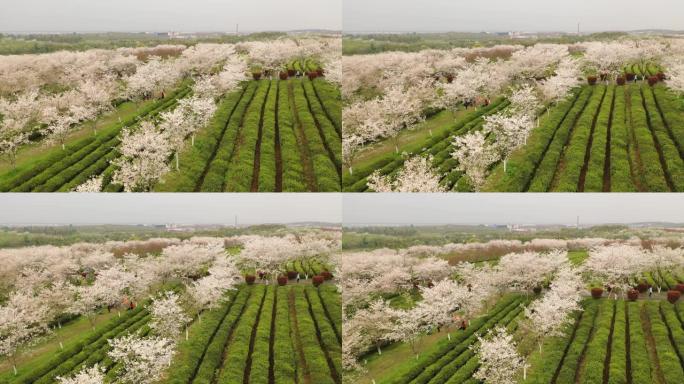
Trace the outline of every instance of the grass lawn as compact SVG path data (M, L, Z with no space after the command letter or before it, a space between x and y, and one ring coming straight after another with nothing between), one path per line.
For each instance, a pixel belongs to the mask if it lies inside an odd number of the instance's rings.
M367 364L363 366L366 371L355 381L359 384L372 384L373 379L377 380L387 376L398 367L415 358L409 343L394 343L382 349L382 355L378 355L377 352L367 357ZM420 353L427 351L433 344L446 337L449 332L453 335L456 330L455 326L451 328L444 328L439 332L424 336L416 344L416 350Z
M568 258L573 265L576 266L581 265L588 257L588 251L586 250L578 250L574 251L569 251L568 254Z
M19 374L26 373L33 367L41 365L45 362L54 357L60 350L59 341L63 339L63 344L65 348L75 344L92 330L90 323L86 317L79 317L61 328L50 334L36 344L22 349L17 358L17 368ZM0 382L7 382L13 376L12 371L12 365L8 358L0 358ZM104 310L95 317L95 324L96 328L104 324L111 319L117 316L118 311L114 310L110 312Z
M102 116L97 119L98 135L102 132L101 130L118 121L119 116L122 120L129 118L138 114L138 110L157 100L152 99L136 103L130 102L123 103L114 110ZM17 158L17 168L22 167L26 165L42 158L46 155L62 150L60 143L55 143L49 146L45 146L43 141L25 145L18 151ZM81 139L89 135L93 135L93 126L96 122L88 121L72 130L65 141L67 145L71 142ZM12 170L12 165L7 157L0 158L0 174L7 172Z
M394 139L387 139L370 145L366 147L356 155L353 165L353 167L363 167L375 161L379 158L387 154L395 151L395 144L396 142L400 153L404 151L412 153L421 148L421 144L430 139L430 129L433 135L438 135L451 128L454 122L465 114L466 110L460 109L456 111L445 110L438 113L434 116L419 124L414 128L410 130L403 130L397 137L397 141Z

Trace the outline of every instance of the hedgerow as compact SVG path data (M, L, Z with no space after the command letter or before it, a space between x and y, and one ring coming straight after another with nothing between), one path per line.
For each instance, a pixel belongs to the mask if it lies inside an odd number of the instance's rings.
M254 346L251 355L251 362L249 382L256 384L269 384L270 351L271 329L276 290L277 288L271 285L266 288L266 295L264 299L261 312L259 316L259 320L253 342Z
M195 322L188 331L188 340L183 339L179 342L173 364L168 372L168 376L169 384L185 384L191 381L202 362L209 345L214 338L222 322L234 305L245 297L245 289L239 291L240 294L236 295L237 291L232 291L227 295L226 300L220 307L206 312L201 315L203 320Z
M563 156L558 164L557 173L555 177L557 185L553 186L555 191L568 192L576 192L581 171L583 167L588 143L591 137L591 133L594 118L597 117L605 99L606 89L606 85L601 85L596 87L593 94L581 115L568 134L567 140L567 144L563 149Z
M278 82L278 129L280 141L282 164L282 188L284 192L299 192L307 190L302 162L302 156L299 149L299 145L295 133L292 114L289 102L287 82Z
M646 346L646 341L640 318L639 302L627 302L627 312L629 328L630 342L629 349L630 355L632 383L637 384L647 384L652 383L650 358Z
M275 147L276 101L278 97L278 88L279 84L278 80L271 80L270 91L266 100L261 131L261 138L259 146L259 157L258 182L257 191L276 191L276 162Z
M233 192L249 192L252 183L255 158L255 150L260 129L263 122L263 111L265 107L266 99L270 91L271 82L267 80L261 80L252 103L247 110L242 125L238 130L236 138L231 142L234 147L224 180L224 191Z
M630 85L626 87L626 96L627 110L631 119L631 129L636 141L634 150L637 151L641 161L641 173L643 185L650 191L669 191L658 155L646 118L646 113L642 104L642 100L638 86Z
M274 361L274 384L291 384L295 383L296 367L296 360L295 353L291 339L291 332L289 315L288 294L289 289L280 287L276 291L276 309L274 343L273 349Z
M226 347L229 351L225 352L230 357L225 360L223 368L218 378L217 383L224 384L229 384L243 382L244 377L250 350L250 344L254 327L258 325L261 304L265 298L266 294L266 286L260 284L253 286L251 295L246 304L244 311L241 315L232 335L230 342Z
M303 131L307 141L316 179L316 184L318 192L332 192L340 190L340 175L334 161L326 149L325 144L309 110L307 106L307 101L304 95L303 87L300 79L289 79L288 84L291 89L291 102L294 109L294 123L300 126Z
M293 286L291 291L295 298L295 308L297 319L297 323L299 330L300 340L311 379L311 382L325 384L334 384L335 382L329 368L323 351L317 339L315 324L309 313L308 307L308 303L304 295L304 286Z
M606 146L607 142L609 125L611 121L614 104L615 92L615 86L611 86L607 88L604 100L597 118L591 145L589 161L587 165L586 173L583 190L587 192L599 192L603 190L604 178L604 171L607 153L606 152Z

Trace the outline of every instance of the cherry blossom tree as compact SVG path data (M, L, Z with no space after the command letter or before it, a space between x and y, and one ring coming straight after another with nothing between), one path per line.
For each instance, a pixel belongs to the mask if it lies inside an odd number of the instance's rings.
M541 299L536 300L525 309L525 316L530 320L529 328L536 336L540 353L542 352L542 345L545 337L564 336L565 326L571 323L572 319L570 313L577 310L581 310L579 303L581 297L580 293L583 288L583 283L578 271L567 266L560 268L555 278L551 284L550 289Z
M121 364L121 370L118 376L122 383L133 384L151 384L156 382L161 378L164 371L171 363L174 352L174 346L172 340L159 337L153 337L141 338L135 335L127 335L122 337L108 340L111 349L108 353L109 357L116 362Z
M122 184L126 192L141 191L149 191L153 186L168 170L167 161L173 150L168 139L168 134L162 132L150 122L144 121L140 126L138 130L124 129L122 133L119 149L121 156L112 163L118 168L113 177L114 182Z
M224 257L217 257L216 261L208 271L208 275L194 282L188 289L188 293L192 299L192 305L199 309L198 314L201 321L201 315L200 311L205 308L210 309L217 307L219 303L225 299L225 293L230 290L234 290L240 274L232 259L228 259Z
M463 171L470 181L471 186L477 191L483 186L486 179L487 172L491 165L492 165L501 158L496 148L487 142L485 134L481 131L477 131L455 137L453 142L454 150L451 156L458 161L457 169Z
M402 169L393 176L383 176L377 170L369 176L367 182L369 189L378 192L445 192L446 188L440 185L440 175L436 174L431 165L432 161L432 157L413 156L406 160Z
M150 326L158 336L165 338L172 339L176 338L181 328L192 319L186 315L179 303L179 298L177 294L171 291L166 291L153 298L150 310L152 318Z
M509 334L504 327L497 326L484 337L478 336L478 344L469 347L477 354L480 366L473 376L475 378L489 384L516 384L516 376L525 364L524 360L517 351L512 335Z
M493 147L498 153L498 157L503 160L504 172L506 172L508 158L513 151L523 145L526 141L533 126L533 119L530 115L521 113L509 115L509 114L500 113L484 117L485 122L482 130L485 134L492 133L495 139ZM530 108L530 106L526 106L523 108Z
M38 96L38 91L32 90L19 95L13 103L0 97L0 153L4 154L8 156L13 167L16 165L16 156L20 146L28 141L29 133L27 129L32 122L37 118L38 114L34 106Z
M632 277L643 272L647 265L647 261L641 248L622 244L603 246L591 249L588 256L583 265L584 270L593 276L604 280L606 284L612 287L612 293L615 293L615 298L620 291L623 295L631 288L631 283Z
M379 355L383 354L381 348L384 343L390 342L395 340L395 331L396 325L404 315L404 311L393 308L384 300L378 300L371 303L368 308L356 311L353 316L344 323L343 332L343 340L348 336L353 340L357 340L359 344L353 345L347 345L349 352L357 356L364 352L370 347L374 347Z
M93 176L85 182L79 185L75 188L75 192L101 192L103 185L103 176Z
M38 298L27 293L21 292L14 292L3 306L0 306L0 356L7 356L12 363L15 376L17 374L16 361L17 354L19 347L30 342L35 337L48 331L48 310Z
M74 375L70 377L61 377L59 376L55 378L59 384L103 384L105 376L101 367L96 363L93 367L85 367L78 372Z

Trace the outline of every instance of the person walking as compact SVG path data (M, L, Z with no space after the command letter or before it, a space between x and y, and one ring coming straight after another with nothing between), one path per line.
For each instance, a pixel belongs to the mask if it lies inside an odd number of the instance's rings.
M300 279L300 275L301 274L297 273L296 278L296 282L299 283Z
M652 286L649 286L648 292L649 296L649 298L651 298L653 293L653 289Z

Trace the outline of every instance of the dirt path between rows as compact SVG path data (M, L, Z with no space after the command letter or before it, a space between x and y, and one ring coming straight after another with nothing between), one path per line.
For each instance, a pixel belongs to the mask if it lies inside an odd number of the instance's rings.
M565 168L565 154L566 150L573 138L575 131L576 126L579 119L583 114L592 97L594 96L594 90L592 87L591 93L574 117L572 123L569 128L569 132L567 137L560 152L561 152L559 157L558 162L555 166L554 173L548 188L547 187L547 192L554 191L559 181L560 176L563 172Z
M569 339L565 346L562 356L556 368L551 380L551 384L556 384L561 370L570 347L576 337L576 333L580 323L584 315L584 311L579 313L578 317L575 322L574 326Z
M327 140L320 123L319 119L313 111L311 104L310 96L306 90L303 83L300 83L307 105L307 109L313 120L319 134L321 140L331 161L335 166L338 176L340 183L342 175L341 170L341 164L335 156L335 154Z
M582 382L584 372L586 364L586 353L589 345L593 339L595 335L597 327L596 326L601 308L598 308L596 311L592 320L592 324L589 336L588 337L584 344L578 360L577 367L576 367L574 380L576 384L578 384Z
M580 96L581 92L578 92L573 99L572 103L566 111L563 116L559 122L556 126L551 137L544 148L538 162L535 163L533 170L523 189L523 192L527 192L532 182L536 176L539 167L543 161L555 137L557 132L570 113L570 112L574 107Z
M340 345L342 344L342 336L339 334L331 315L325 302L321 294L320 288L318 288L317 291L318 296L322 304L326 317L332 328Z
M614 115L614 111L616 94L616 90L614 90L610 108L607 129L607 136L606 141L604 165L603 178L603 183L602 192L609 192L611 189L611 150L612 126Z
M593 144L593 140L597 121L600 113L603 107L605 96L608 91L606 86L601 97L601 99L593 117L588 140L586 145L585 152L584 161L580 173L577 189L580 192L584 192L585 182L591 156L591 152Z
M642 327L645 337L646 341L646 345L648 352L650 360L653 364L655 366L655 370L654 374L658 384L666 384L666 383L658 357L654 338L651 331L651 323L648 314L644 305L641 305L640 312L640 316Z
M295 338L295 347L297 351L298 361L298 366L301 366L303 369L302 375L304 384L312 384L311 378L308 366L305 357L301 343L301 338L298 325L297 314L295 307L295 294L293 289L290 289L288 296L288 303L290 314L290 318L294 326Z
M246 362L244 374L243 379L243 384L249 384L249 380L251 371L252 360L257 330L259 324L264 303L265 299L268 294L268 289L266 289L263 294L261 300L257 314L256 318L253 325L249 343L248 356Z
M321 97L316 86L316 81L311 81L312 87L314 91L315 95L325 114L327 118L334 127L339 137L341 138L341 127L338 126L332 118Z
M271 91L271 82L270 82L264 98L264 101L261 106L257 140L255 147L253 167L252 180L250 190L250 192L257 192L259 188L259 177L261 157L261 147L263 136L263 130L264 114L266 105L268 101L268 97Z
M308 308L309 315L313 321L316 332L316 336L320 347L324 354L326 361L327 361L332 379L334 380L336 384L341 384L341 373L337 372L333 361L328 349L325 344L322 338L318 321L314 314L308 292L304 289L304 295L306 299Z
M250 99L247 105L238 125L234 143L233 144L232 148L227 160L228 167L226 174L235 159L239 160L239 152L244 141L244 137L243 132L245 120L251 109L256 95L259 91L260 85L255 90ZM221 190L226 192L227 184L226 175L224 175Z
M278 286L275 286L275 290L273 296L274 297L272 309L271 324L270 330L269 345L269 371L268 376L269 384L275 384L275 375L274 368L275 364L274 349L274 343L276 335L276 322L278 295Z
M275 161L276 165L275 186L275 192L282 192L283 176L282 152L280 138L279 115L280 91L280 80L278 80L276 84L276 89L275 120Z
M215 384L217 383L221 373L223 371L228 355L228 351L230 347L233 337L234 331L238 324L241 319L243 313L253 293L253 290L250 290L248 296L240 309L240 313L232 325L231 323L231 328L227 336L221 356L220 363L214 372L211 382L211 384Z
M609 377L610 371L610 365L611 359L613 338L617 307L617 301L614 301L612 307L613 311L612 316L610 329L608 339L606 355L604 361L603 380L603 384L608 384Z
M670 125L665 117L664 113L653 88L651 87L650 89L658 112L671 140L677 148L681 159L684 159L684 152L679 143L676 139Z
M632 384L632 380L631 355L631 346L630 329L629 314L627 302L624 303L625 321L625 342L626 346L625 351L626 349L626 366L625 364L627 384Z
M315 177L309 144L301 122L299 116L294 98L294 94L292 82L288 80L288 99L293 118L295 127L295 136L297 140L300 151L305 181L310 192L317 192L318 190L315 180Z
M646 119L648 128L651 134L652 139L657 152L658 156L665 178L668 187L671 192L675 190L673 181L667 165L660 141L657 136L653 127L651 114L648 109L646 103L645 96L643 92L643 88L640 88L640 91L642 106L646 115Z
M191 375L190 382L191 383L193 382L198 372L202 362L203 361L210 344L212 343L219 329L220 329L234 304L236 298L233 298L228 305L226 310L221 319L221 320L212 333L207 344L205 344L202 352L198 360L196 365L193 370L193 374Z
M205 179L216 156L223 142L228 125L234 114L239 104L241 103L246 91L246 87L243 87L242 92L231 110L228 117L225 122L224 126L221 132L219 140L216 145L213 149L211 154L194 188L194 192L200 192Z
M629 116L628 122L629 124L629 135L630 139L628 143L628 157L630 160L630 172L634 183L638 191L641 192L645 191L643 175L644 175L643 164L641 159L640 152L634 128L634 124L631 105L632 104L631 95L631 88L625 88L625 110L626 108L625 116ZM632 156L634 157L634 162L637 164L633 164L632 160ZM632 152L632 145L633 144L634 149Z
M680 362L680 366L684 369L684 357L682 354L682 349L684 346L678 345L673 335L671 326L681 326L681 323L673 324L674 325L669 324L665 315L662 308L662 301L659 306L659 312L661 319L663 323L666 327L668 332L668 337L672 346L676 353Z

